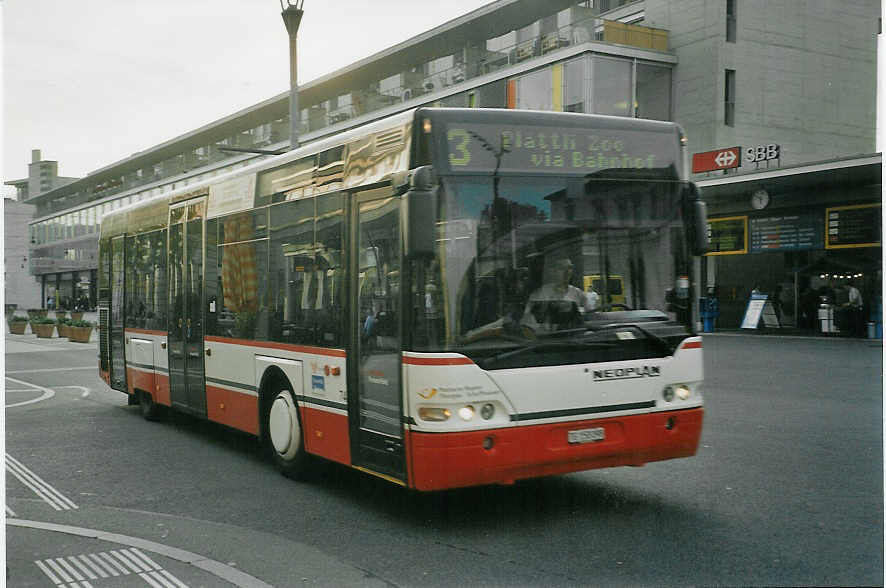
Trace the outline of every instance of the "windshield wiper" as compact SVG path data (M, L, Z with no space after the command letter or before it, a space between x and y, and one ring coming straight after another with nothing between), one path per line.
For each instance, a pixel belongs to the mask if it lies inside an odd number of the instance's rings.
M574 350L601 349L615 347L615 343L598 342L580 342L576 341L568 342L555 342L547 341L510 350L485 358L479 362L482 366L487 366L517 355L539 351L551 350L552 351Z
M638 331L668 355L673 355L673 346L667 340L636 323L631 323L625 322L623 323L612 323L597 327L589 326L588 329L594 332L599 332L630 328Z

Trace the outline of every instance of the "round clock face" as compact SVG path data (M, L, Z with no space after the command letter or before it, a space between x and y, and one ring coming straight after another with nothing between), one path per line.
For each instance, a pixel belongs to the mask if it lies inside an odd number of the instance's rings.
M765 208L769 204L770 198L769 194L763 189L755 191L752 195L751 200L752 207L757 210Z

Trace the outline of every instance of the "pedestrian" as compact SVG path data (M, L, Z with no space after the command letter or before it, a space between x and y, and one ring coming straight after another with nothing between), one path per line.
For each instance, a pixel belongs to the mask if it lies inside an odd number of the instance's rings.
M859 337L863 336L863 301L861 293L855 285L854 280L850 280L847 284L847 300L844 305L847 310L849 327L852 335Z

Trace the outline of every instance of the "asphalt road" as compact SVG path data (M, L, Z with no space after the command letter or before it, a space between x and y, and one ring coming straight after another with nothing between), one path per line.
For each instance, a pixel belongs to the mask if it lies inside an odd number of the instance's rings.
M510 487L486 487L431 494L413 493L341 466L322 463L306 484L280 477L253 438L177 414L161 423L145 422L122 394L108 389L97 377L95 346L57 343L34 349L36 340L27 336L6 340L7 557L9 586L58 586L42 569L62 558L117 551L116 557L148 555L156 566L113 577L84 578L94 587L150 584L165 572L168 585L357 585L434 586L471 585L883 585L882 347L862 341L716 335L705 337L706 411L702 445L696 457L633 468L601 470L522 482ZM70 527L95 531L72 536ZM51 531L45 523L65 525Z

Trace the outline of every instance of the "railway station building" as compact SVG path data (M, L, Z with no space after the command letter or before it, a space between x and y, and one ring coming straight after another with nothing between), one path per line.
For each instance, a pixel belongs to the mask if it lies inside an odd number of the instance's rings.
M721 328L738 328L752 288L777 296L784 325L811 328L801 302L826 291L834 297L851 278L863 293L866 319L879 317L881 284L881 155L875 152L877 49L880 3L876 0L843 2L778 0L498 0L298 88L300 145L404 110L426 105L568 111L675 121L689 135L689 164L709 206L711 253L702 260L701 288L718 296ZM29 227L28 263L42 290L32 306L94 304L99 222L106 212L242 167L289 146L289 96L286 92L95 171L83 178L57 178L57 167L32 162L27 179L7 181L35 211ZM281 51L285 33L281 22Z

